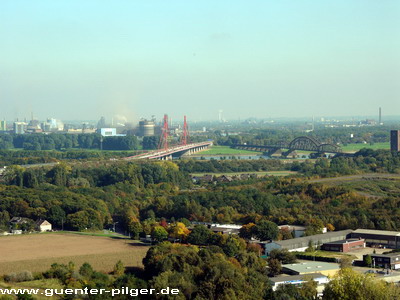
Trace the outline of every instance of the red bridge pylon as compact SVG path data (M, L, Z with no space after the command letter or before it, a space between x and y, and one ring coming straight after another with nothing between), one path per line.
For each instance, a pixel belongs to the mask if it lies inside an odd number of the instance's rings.
M186 116L184 116L183 132L181 140L181 145L187 145L188 143L189 136L189 132L187 123Z
M166 113L164 116L162 131L159 142L158 147L158 149L162 149L167 150L168 148L168 139L169 133L168 120L168 116Z

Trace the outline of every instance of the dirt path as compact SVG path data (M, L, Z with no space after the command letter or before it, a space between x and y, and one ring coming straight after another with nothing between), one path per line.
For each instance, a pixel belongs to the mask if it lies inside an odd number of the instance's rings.
M363 174L359 174L355 175L344 176L329 178L325 178L309 180L308 182L313 183L326 183L324 182L331 183L337 183L353 181L366 180L382 179L395 180L400 180L400 174L382 173L367 173Z

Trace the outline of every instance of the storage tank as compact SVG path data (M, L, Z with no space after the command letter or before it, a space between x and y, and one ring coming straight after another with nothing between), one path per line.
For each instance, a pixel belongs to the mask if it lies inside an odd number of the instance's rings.
M140 136L154 136L155 124L153 121L143 120L139 122L139 132Z

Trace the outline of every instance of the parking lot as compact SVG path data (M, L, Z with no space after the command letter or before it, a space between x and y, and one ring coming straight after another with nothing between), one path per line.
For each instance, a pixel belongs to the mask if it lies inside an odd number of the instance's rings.
M363 255L369 254L373 254L374 253L374 249L376 254L383 254L381 253L386 252L391 251L391 249L375 248L370 247L366 247L355 251L347 252L345 253L348 254L353 255L357 257L358 260L363 260Z

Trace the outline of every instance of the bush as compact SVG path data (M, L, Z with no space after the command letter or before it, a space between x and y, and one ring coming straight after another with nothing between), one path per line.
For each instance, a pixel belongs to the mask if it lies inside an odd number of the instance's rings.
M32 281L34 278L31 272L29 271L23 271L19 273L17 273L13 272L4 276L4 281L7 282L17 282Z
M296 254L296 256L298 259L311 260L327 262L332 262L336 263L339 261L336 258L332 257L315 256L311 255Z
M33 274L34 279L32 280L41 280L45 278L42 272L37 272Z
M12 273L10 273L6 275L4 275L4 281L7 282L15 282L16 280L16 273L14 272Z

